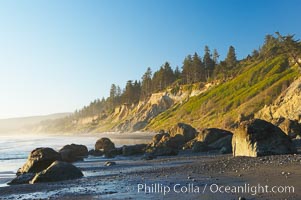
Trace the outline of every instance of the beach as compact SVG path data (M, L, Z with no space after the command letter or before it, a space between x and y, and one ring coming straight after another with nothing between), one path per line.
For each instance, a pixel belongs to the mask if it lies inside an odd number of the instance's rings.
M230 154L222 155L215 151L204 153L194 153L188 151L180 151L179 155L175 156L166 156L158 157L153 160L141 160L141 156L134 156L126 157L120 156L110 159L95 157L89 157L83 161L73 163L83 171L84 177L80 179L58 182L8 186L0 188L0 195L1 199L219 199L237 199L241 198L250 199L300 199L301 195L300 189L301 185L300 178L301 154L289 155L277 155L254 158L246 157L234 157ZM109 166L104 166L106 161L114 161L117 165ZM292 186L291 191L286 191L282 190L287 186ZM234 192L233 188L240 188L246 191L238 191ZM261 186L268 189L267 191L259 191ZM226 186L230 187L232 191L227 191ZM273 186L276 192L271 192Z

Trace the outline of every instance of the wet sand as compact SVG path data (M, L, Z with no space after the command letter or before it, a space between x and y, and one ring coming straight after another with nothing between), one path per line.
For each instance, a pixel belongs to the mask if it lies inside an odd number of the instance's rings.
M255 158L239 157L233 158L231 154L221 155L215 152L205 153L193 153L189 151L182 151L178 156L168 157L158 157L152 161L141 160L141 156L131 157L118 157L111 159L90 158L85 161L74 164L83 170L85 177L80 179L74 180L51 183L42 183L31 185L18 185L3 187L0 188L0 199L60 199L64 200L71 199L237 199L242 196L248 199L301 199L301 154L270 156ZM256 186L259 184L262 186L294 186L294 192L288 193L271 193L261 192L255 195L253 190L245 193L224 192L226 190L217 191L217 184L219 187L230 186ZM118 163L113 166L105 167L104 163L109 160ZM171 190L167 193L168 188Z

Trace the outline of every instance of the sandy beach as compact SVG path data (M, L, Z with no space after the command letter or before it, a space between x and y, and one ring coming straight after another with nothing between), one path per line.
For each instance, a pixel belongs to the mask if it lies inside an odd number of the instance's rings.
M239 197L243 197L247 199L301 199L301 184L300 180L301 176L300 168L301 164L301 154L269 156L256 158L240 157L233 157L231 154L221 155L214 151L207 153L193 153L189 151L181 151L179 155L171 157L167 156L158 157L153 160L141 160L141 156L128 157L118 156L112 159L107 159L95 157L90 158L85 161L75 163L83 172L85 176L81 179L51 183L42 183L31 185L15 185L0 188L0 195L1 199L96 199L239 199ZM111 166L104 166L105 161L115 161L117 165ZM262 191L258 186L267 187L267 191ZM238 188L246 190L233 192L233 189ZM226 186L230 187L231 191L227 191Z

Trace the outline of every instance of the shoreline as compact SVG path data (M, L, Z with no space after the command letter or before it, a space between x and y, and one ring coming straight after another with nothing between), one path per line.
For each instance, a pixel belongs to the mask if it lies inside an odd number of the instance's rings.
M179 156L163 156L156 159L147 161L141 160L141 156L134 156L128 157L118 156L112 159L92 159L74 163L77 166L82 170L85 176L80 179L50 183L42 183L31 185L16 185L0 188L0 195L2 199L75 199L115 199L163 199L192 199L197 198L222 199L226 198L237 199L241 196L247 199L295 199L301 197L300 182L301 173L299 169L301 165L301 154L289 155L279 155L254 158L242 157L234 157L230 154L221 155L214 151L207 153L192 153L186 150L180 152ZM145 184L150 187L155 184L171 187L176 184L183 186L190 184L199 187L201 191L206 186L214 184L221 185L239 186L245 184L253 185L260 184L269 186L290 184L295 187L294 193L282 194L261 193L256 195L248 194L219 193L221 192L212 193L208 189L203 193L192 192L188 193L182 192L178 193L174 192L170 192L164 195L162 192L142 191L138 192L138 184ZM104 166L105 161L114 161L118 164L108 167Z

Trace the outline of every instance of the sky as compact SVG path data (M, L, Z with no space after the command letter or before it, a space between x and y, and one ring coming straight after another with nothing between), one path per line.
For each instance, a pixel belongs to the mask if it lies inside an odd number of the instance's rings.
M167 60L173 68L177 66L181 67L184 57L195 52L203 56L204 45L208 45L211 50L217 49L220 55L220 59L224 59L230 44L235 47L238 59L245 57L262 44L266 34L272 34L277 31L283 34L294 34L297 39L301 38L301 1L297 0L162 0L58 0L45 1L35 0L22 1L0 0L0 118L7 118L49 114L63 112L72 112L83 107L95 99L108 96L112 82L124 88L126 81L139 79L149 66L154 72Z

